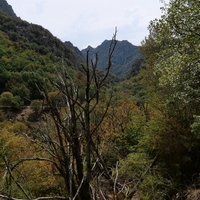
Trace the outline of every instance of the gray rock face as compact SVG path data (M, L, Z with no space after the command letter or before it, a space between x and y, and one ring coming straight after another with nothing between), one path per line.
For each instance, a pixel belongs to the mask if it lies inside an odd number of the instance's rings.
M8 14L8 15L16 17L16 15L12 8L12 6L8 4L6 0L0 0L0 12L2 12Z

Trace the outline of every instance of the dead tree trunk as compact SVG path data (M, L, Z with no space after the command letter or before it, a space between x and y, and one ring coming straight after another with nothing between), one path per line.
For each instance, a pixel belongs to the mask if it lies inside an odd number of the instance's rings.
M93 200L90 185L95 176L92 166L97 159L100 164L99 170L110 182L114 182L109 174L96 144L97 138L97 132L106 115L111 99L109 99L101 116L96 121L98 122L93 123L92 116L95 112L99 103L102 90L110 71L111 65L111 61L117 43L116 36L117 31L115 31L113 38L111 42L108 54L108 66L104 71L100 71L97 69L98 55L95 55L96 59L95 62L89 60L89 51L87 55L86 65L82 65L81 72L84 80L79 87L77 81L66 71L64 63L57 75L57 80L52 82L57 89L57 93L61 98L59 103L48 95L48 91L44 88L38 87L43 95L49 111L47 115L46 121L42 123L32 139L36 144L41 146L41 149L47 152L49 156L46 161L53 164L65 182L66 194L66 199L73 200ZM84 91L84 100L81 100L80 94L80 90ZM31 159L25 159L18 162L15 166ZM15 167L9 168L11 176ZM22 188L21 189L29 200L29 197ZM63 199L63 196L58 198Z

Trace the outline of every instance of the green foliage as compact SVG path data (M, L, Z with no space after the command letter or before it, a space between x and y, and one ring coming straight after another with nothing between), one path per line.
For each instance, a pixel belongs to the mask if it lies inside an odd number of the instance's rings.
M65 193L63 190L63 182L58 175L54 177L54 173L57 173L56 169L52 165L52 164L44 160L37 159L44 156L45 152L42 152L40 148L36 144L31 142L26 135L30 132L27 126L21 122L11 122L5 121L0 123L0 174L2 178L0 179L1 189L1 193L2 193L8 196L12 195L18 198L26 198L22 191L18 189L16 182L12 178L6 169L6 160L8 160L9 164L13 166L16 165L12 170L12 174L15 178L15 179L27 193L31 194L32 198L43 195L57 195L62 192ZM27 162L18 162L22 159L27 159ZM28 160L35 157L35 160Z
M125 159L119 161L118 179L121 184L126 183L127 180L128 182L128 188L125 192L129 193L137 191L140 195L140 199L155 199L153 200L162 199L168 199L168 194L171 189L172 186L171 181L161 175L158 169L149 167L151 166L151 164L152 160L149 158L147 154L138 152L136 153L132 153L128 155Z
M130 153L132 154L128 154L126 158L120 161L119 178L120 179L125 180L123 181L128 180L136 184L141 179L142 175L148 166L149 164L149 162L146 154L142 153Z
M0 102L1 106L6 107L10 107L12 105L13 95L13 94L9 92L5 92L1 94L0 98Z
M169 199L170 197L170 192L172 185L170 181L166 178L165 178L158 173L154 171L150 171L145 177L143 181L140 185L139 187L140 197L143 200L158 200Z
M4 114L3 110L0 109L0 122L4 121L5 119L5 112Z
M68 47L63 43L52 35L49 31L37 25L30 24L18 18L14 18L7 15L0 14L0 59L0 93L7 91L11 92L15 95L18 95L26 103L31 99L40 99L42 98L36 85L40 86L45 84L48 88L52 87L50 81L51 80L52 82L55 78L55 71L61 63L62 61L69 67L74 68L70 70L74 70L77 66L83 59L80 55L76 55L73 51L73 47Z
M15 97L11 92L3 92L0 96L0 106L4 109L20 109L23 104L23 102L20 97L21 96L16 95Z
M13 97L12 102L12 106L13 108L18 110L22 108L20 107L23 106L24 102L22 100L20 96L17 95Z
M42 102L41 100L32 100L30 106L31 109L38 114L41 112L43 103Z
M97 148L91 147L94 152L91 156L91 161L90 165L94 166L93 173L100 173L94 170L100 161L95 152L99 151L105 162L106 167L112 171L113 180L117 180L123 193L127 194L134 191L139 193L141 199L170 199L174 192L184 189L190 184L195 187L199 187L200 162L199 158L200 148L200 95L199 34L199 2L192 0L172 0L168 7L164 8L164 13L161 19L152 21L149 27L150 35L143 41L141 50L145 57L133 69L143 69L138 76L133 72L119 83L115 76L110 76L100 92L97 92L98 84L91 77L90 88L86 90L85 86L86 82L85 70L76 72L74 69L81 60L80 55L76 55L60 41L55 38L46 30L39 26L27 23L19 19L0 14L0 103L1 107L15 108L19 109L24 103L28 105L31 99L30 107L35 113L35 120L41 120L43 127L36 133L34 120L29 123L31 130L22 123L5 121L6 110L0 110L0 175L5 178L0 180L3 193L8 195L13 194L19 198L24 198L23 194L18 190L14 182L5 171L5 155L8 159L13 166L22 158L40 157L51 158L44 150L50 148L53 157L56 149L58 159L63 154L59 147L66 148L60 163L63 170L67 169L70 174L70 167L65 168L63 164L66 158L72 159L74 172L77 168L77 163L81 160L82 176L85 172L85 134L84 118L87 110L89 115L89 126L93 131L90 139ZM13 171L16 178L31 195L31 198L49 195L66 194L66 188L58 172L52 164L42 159L20 163ZM129 52L135 52L138 58L138 48L122 45L126 55L119 55L113 58L113 66L128 60L128 64L124 67L123 72L114 67L112 72L121 76L132 68L131 63L135 62ZM84 152L75 160L77 145L72 145L74 154L70 151L67 157L69 136L65 138L64 143L57 143L71 132L70 139L80 144L80 152ZM40 101L43 97L40 92L41 87L45 91L49 91L46 95L48 102L51 107L55 125L49 117L49 109L43 110L43 114L40 119L42 103L46 105L47 101ZM110 41L105 41L99 49L103 48L98 58L106 58L107 46ZM97 95L98 101L93 100L89 101L89 110L86 109L86 92L91 99ZM113 94L113 101L109 103L109 110L106 106L109 92ZM72 178L76 187L78 183L77 179L79 171ZM99 61L99 67L103 69L105 60ZM62 60L64 56L63 62L66 69L59 67ZM105 120L98 126L106 110ZM93 179L92 186L97 187L100 182L96 183ZM110 189L104 187L105 193L109 192L114 188ZM66 104L66 99L71 106L69 110ZM34 143L28 137L37 138ZM75 116L69 115L75 109ZM111 83L116 83L115 87L110 87ZM103 72L96 79L103 77ZM60 88L59 93L55 87ZM72 126L66 124L70 121ZM99 164L99 169L104 166ZM56 136L56 130L60 135ZM52 136L52 142L48 141ZM67 166L72 166L69 162ZM101 176L102 180L106 177Z
M40 115L43 108L43 101L41 100L32 100L30 104L30 109L32 109L34 113L30 114L28 120L31 121L37 121Z
M172 1L166 15L159 21L154 23L153 27L156 27L159 31L156 36L157 42L163 47L159 53L159 57L155 66L155 73L160 74L160 86L171 88L171 92L170 97L180 99L187 103L198 103L196 99L199 99L199 72L200 74L199 55L200 50L199 43L200 33L198 20L200 16L199 11L200 2L183 0L185 1L175 0L177 1Z
M139 76L143 78L141 82L145 87L146 91L145 101L148 105L148 109L149 117L146 124L143 128L144 135L140 141L139 146L140 150L143 150L152 157L159 153L159 160L157 163L161 173L160 175L169 179L169 175L172 187L177 188L185 187L189 181L196 183L192 178L194 174L199 173L199 161L198 156L200 147L198 133L198 117L194 120L194 115L198 116L200 111L199 102L199 51L199 20L199 2L193 1L186 1L175 0L170 2L169 6L164 8L164 14L161 19L152 21L149 26L150 34L143 43L141 49L145 56L145 67L141 72ZM168 173L168 177L165 176Z
M200 116L194 116L195 118L195 120L193 124L191 125L192 131L199 139L200 137Z

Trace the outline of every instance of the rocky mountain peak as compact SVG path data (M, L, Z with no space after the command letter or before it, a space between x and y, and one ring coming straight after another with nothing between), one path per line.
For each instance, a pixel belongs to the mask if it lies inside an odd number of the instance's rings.
M12 6L8 4L6 0L0 0L0 12L6 13L8 15L16 17L16 15L12 8Z

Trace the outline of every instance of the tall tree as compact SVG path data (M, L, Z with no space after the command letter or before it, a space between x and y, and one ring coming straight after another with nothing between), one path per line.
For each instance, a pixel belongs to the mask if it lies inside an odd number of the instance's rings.
M196 158L199 153L199 146L196 142L198 141L196 137L191 131L191 125L194 120L193 116L200 114L199 99L199 78L200 68L199 51L200 53L199 42L200 37L199 20L200 14L199 10L200 2L184 0L171 0L168 6L164 8L164 14L161 19L152 21L149 27L150 34L143 43L142 50L146 58L146 72L143 72L144 80L149 91L148 101L154 110L148 124L148 134L151 134L155 141L150 149L159 151L160 157L163 165L168 167L168 173L177 180L181 180L176 177L181 174L182 179L191 178L193 173L198 173L199 160Z
M50 148L46 149L49 151L56 157L56 166L65 180L67 192L69 195L69 199L92 199L90 184L94 177L91 175L94 173L93 169L96 164L101 172L103 172L107 179L111 179L98 148L97 141L99 137L98 129L106 114L110 103L111 98L108 101L101 116L95 118L95 114L100 98L101 90L102 90L109 73L111 66L111 61L117 41L116 40L116 33L115 33L112 40L108 54L108 64L107 69L103 73L97 70L98 57L97 53L91 63L88 58L89 54L87 56L86 66L82 65L82 71L85 76L83 81L83 85L79 87L76 83L63 67L58 74L58 81L54 83L54 84L62 95L62 101L64 105L64 111L49 98L47 93L44 93L47 104L50 108L51 115L56 128L57 139L48 134L44 136L49 138L48 144Z
M108 64L106 70L100 72L97 68L98 60L98 54L95 54L93 60L89 61L89 53L87 54L86 65L82 65L80 71L75 74L70 74L66 69L64 65L57 71L57 80L52 80L52 84L57 88L57 92L51 93L45 87L37 85L44 97L44 101L49 111L41 122L40 125L30 137L32 142L34 141L48 156L38 158L24 158L15 164L16 166L31 160L34 161L42 160L53 164L56 171L63 180L65 184L65 198L71 200L89 200L100 194L100 188L91 185L92 181L98 178L99 173L107 179L109 184L113 183L112 179L108 171L100 152L100 141L101 133L99 129L107 113L111 101L112 95L106 99L103 100L104 104L103 110L99 111L98 105L105 91L105 87L112 63L111 61L117 42L116 37L117 31L115 31L108 53ZM16 169L7 164L8 172L12 173L12 170ZM23 191L27 198L30 199L30 195ZM55 197L58 199L64 199L61 197Z

